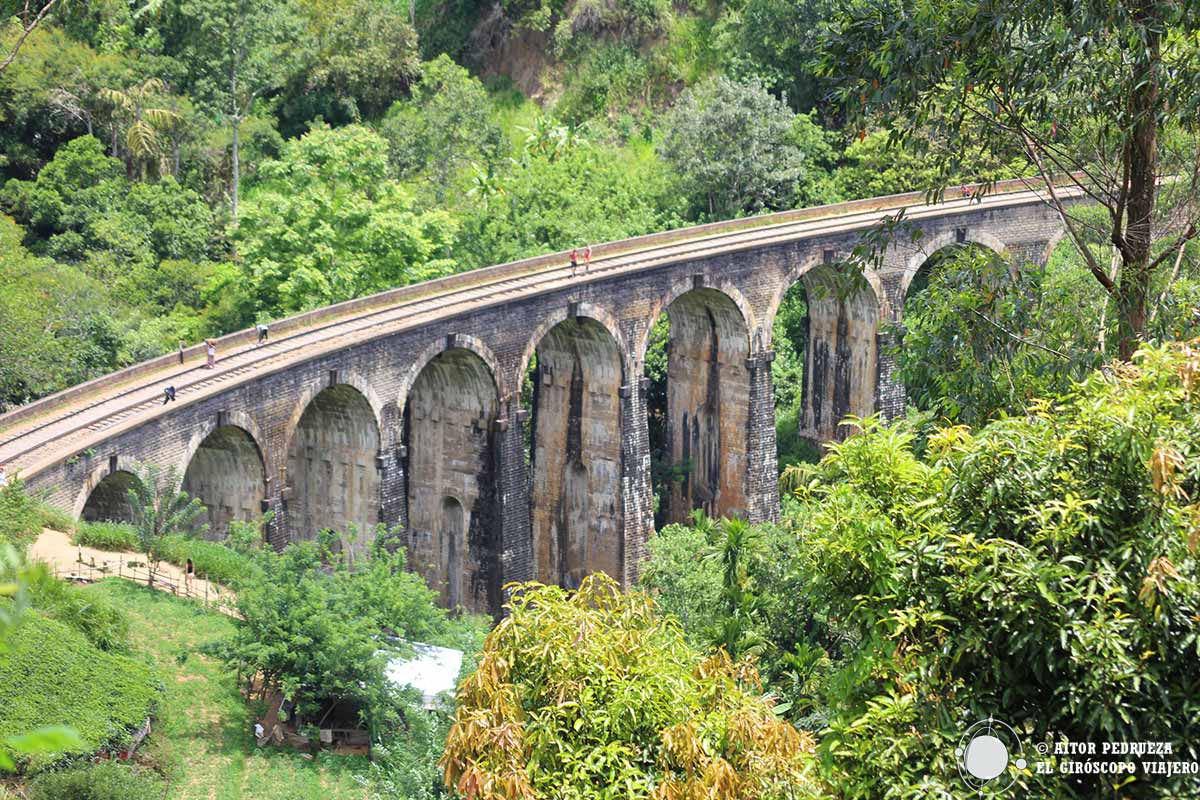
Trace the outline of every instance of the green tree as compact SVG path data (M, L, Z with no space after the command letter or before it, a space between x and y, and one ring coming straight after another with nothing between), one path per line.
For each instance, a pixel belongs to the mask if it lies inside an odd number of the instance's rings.
M111 371L118 365L119 333L111 314L112 301L106 288L74 268L34 256L21 243L24 232L10 217L0 215L0 411Z
M389 637L470 649L484 620L476 617L452 622L445 611L435 605L436 596L418 575L406 569L403 550L391 555L381 545L381 528L368 559L352 568L330 548L336 535L329 532L318 541L295 542L280 553L269 547L250 551L251 570L236 586L239 623L234 637L216 648L248 690L253 683L266 695L276 690L297 703L298 713L310 717L331 700L350 700L362 708L369 726L377 735L399 724L406 700L394 694L384 675Z
M1052 200L1091 273L1112 299L1118 323L1118 350L1123 359L1131 358L1148 319L1150 286L1155 273L1175 257L1200 229L1200 157L1194 137L1200 118L1200 45L1193 33L1200 24L1200 12L1194 3L1106 2L1053 5L1029 1L1002 4L893 0L854 0L842 6L823 36L822 71L836 86L841 105L860 126L877 116L902 139L917 141L911 134L932 125L935 138L962 152L982 147L998 153L1016 148L1043 179L1066 178L1108 214L1097 234L1116 247L1111 267L1089 249L1085 224L1073 213L1062 191L1051 189ZM944 173L952 160L941 159Z
M979 425L1001 413L1023 413L1036 398L1056 396L1101 364L1093 320L1103 318L1104 298L1100 287L1087 285L1086 267L1058 256L1045 268L1030 266L1016 274L1008 260L983 247L963 247L941 255L925 266L914 281L905 304L904 322L894 349L899 375L906 388L909 404L953 423Z
M457 228L454 219L445 211L416 211L409 193L389 175L386 142L365 127L352 125L334 129L319 125L299 140L286 143L281 159L262 165L255 187L249 192L235 241L243 264L244 291L262 313L273 316L320 306L451 273L455 263L445 257Z
M847 798L962 796L953 754L965 724L993 715L1023 729L1026 747L1055 740L1128 742L1150 740L1181 742L1181 760L1195 759L1198 686L1195 670L1200 584L1195 504L1200 468L1190 457L1200 439L1195 397L1200 364L1194 347L1146 345L1131 364L1093 373L1054 400L1032 401L1026 414L995 420L973 433L962 425L931 432L918 457L918 433L905 422L885 426L875 419L857 420L861 433L831 446L821 463L793 470L780 526L764 525L739 558L743 589L755 595L751 630L762 639L761 658L772 689L791 702L789 717L821 725L826 778ZM1063 776L1051 754L1049 775L1032 769L1013 775L1021 792L1044 798L1167 798L1189 793L1195 776ZM730 609L704 593L693 599L684 592L720 558L720 542L697 547L700 558L661 561L658 547L644 573L689 623Z
M791 206L799 184L814 177L813 160L795 141L795 116L784 103L770 95L757 78L741 84L724 77L719 77L684 92L664 120L665 132L659 147L662 158L674 169L683 190L702 214L711 219L725 218Z
M22 49L21 57L0 74L0 168L5 176L30 178L52 157L58 148L75 137L103 128L103 109L95 94L98 87L115 78L111 73L119 69L120 57L95 53L90 47L73 39L55 25L38 28L28 39Z
M133 522L141 552L146 556L150 584L154 582L159 565L165 556L164 547L169 537L193 535L207 531L207 523L197 523L204 512L200 499L192 497L180 489L179 479L174 467L162 472L157 466L149 465L132 482L128 492L128 498L133 511Z
M299 0L306 20L304 66L295 71L280 92L278 111L282 128L291 136L300 134L310 120L320 118L334 125L379 118L394 101L403 96L420 73L416 35L401 4L384 0L353 0L349 3L337 3L326 0Z
M100 98L115 109L115 116L121 119L125 126L124 144L132 166L137 165L141 179L145 180L147 163L161 160L165 154L162 133L180 121L180 114L165 105L154 105L166 92L166 85L161 79L152 77L123 89L102 88L99 93ZM160 166L160 174L168 171Z
M682 205L671 195L669 176L651 152L629 152L581 138L573 146L560 150L557 155L526 155L493 178L488 195L479 196L464 223L456 250L470 256L461 260L474 266L499 263L546 252L618 239L673 227L683 222Z
M477 160L491 161L499 144L499 130L491 120L487 95L481 83L444 54L421 65L420 78L413 89L412 98L394 105L380 128L391 148L393 162L401 175L425 174L433 189L435 202L444 205L454 179L467 164Z
M567 796L581 799L703 797L776 799L813 797L819 794L809 775L811 739L777 717L763 693L752 661L733 662L723 651L705 658L688 646L676 624L658 617L653 601L641 594L623 594L612 579L600 573L586 577L577 593L531 583L514 588L508 606L509 612L488 638L478 668L459 685L455 718L442 760L447 788L480 800L524 800L546 796Z
M250 113L255 101L283 84L294 69L301 22L294 2L273 2L269 0L182 0L173 5L166 26L192 77L195 93L224 118L230 128L231 177L230 200L234 221L239 217L241 124Z
M829 0L747 0L746 3L726 3L715 31L717 41L715 46L729 76L738 79L759 78L766 87L782 94L790 106L799 111L808 111L822 105L827 86L810 68L817 45L816 38L820 23L829 17L834 4Z
M29 2L29 0L5 0L0 6L0 20L16 23L14 31L6 30L2 48L0 48L0 73L7 69L14 60L25 41L45 20L58 0L41 0L37 2Z

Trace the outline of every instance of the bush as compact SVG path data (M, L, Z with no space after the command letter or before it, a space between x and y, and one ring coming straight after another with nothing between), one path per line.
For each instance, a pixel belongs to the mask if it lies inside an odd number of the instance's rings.
M993 715L1021 730L1026 752L1060 738L1076 742L1171 741L1173 761L1199 758L1200 681L1195 670L1200 628L1200 574L1197 494L1200 487L1200 353L1194 344L1144 348L1131 363L1093 374L1056 402L1035 401L1026 416L998 420L973 433L961 425L927 433L927 415L888 426L859 419L860 434L835 445L818 465L789 469L782 524L760 526L736 558L694 533L665 531L679 547L653 545L642 581L663 593L663 602L705 638L715 606L720 629L750 630L774 689L792 703L789 716L821 724L826 775L846 799L962 797L954 751L969 724ZM1090 797L1157 798L1194 796L1195 776L1150 775L1141 769L1117 788L1106 775L1063 776L1051 755L1049 775L1031 768L1013 776L1019 792L1047 799ZM702 577L711 582L715 557L743 596L732 610L693 588Z
M51 753L34 756L26 766L32 769L47 766L66 756L86 756L106 748L120 748L152 712L161 690L149 666L131 658L99 650L76 630L37 611L28 611L8 638L8 648L0 657L0 736L0 740L45 726L62 725L71 727L79 735L79 744L69 752Z
M809 498L794 579L829 614L840 618L865 641L829 692L835 718L824 746L848 756L838 762L836 779L850 797L870 797L929 776L953 774L952 751L962 723L995 715L1025 729L1033 741L1054 735L1077 741L1161 741L1175 743L1174 760L1196 760L1200 689L1195 669L1200 626L1200 573L1195 500L1200 484L1200 399L1195 390L1200 361L1194 346L1146 347L1131 364L1090 376L1058 403L1034 403L1030 415L993 422L974 435L957 426L930 437L925 462L913 456L907 437L876 429L836 446L823 466L824 482ZM1103 777L1081 776L1077 782L1038 774L1017 777L1029 793L1044 797L1107 796L1113 785ZM1194 791L1194 776L1169 778L1138 773L1113 794L1131 798L1178 797Z
M0 487L0 544L9 543L21 552L41 533L43 519L40 505L25 492L23 481L18 478L11 478L6 484Z
M508 615L490 635L477 670L460 684L455 719L442 760L447 786L483 800L518 797L561 797L576 800L705 797L801 800L819 793L810 776L812 739L777 717L750 661L733 662L723 651L706 658L688 646L675 622L657 617L654 602L642 594L623 594L612 579L600 573L587 577L577 592L528 583L512 591Z
M160 800L164 791L164 782L158 775L145 769L113 762L105 762L87 766L40 774L28 784L27 791L28 800Z
M45 503L41 503L39 509L41 517L40 523L42 527L66 533L71 532L75 527L76 523L73 517L67 512Z
M121 611L109 602L77 586L58 580L51 576L44 566L38 565L32 571L27 587L30 605L47 616L70 626L81 633L96 647L102 650L116 652L128 652L129 621Z
M222 584L232 586L247 576L251 564L245 556L220 543L177 535L164 538L162 549L164 559L173 564L183 567L188 559L192 560L197 576Z
M77 546L85 546L107 551L122 552L138 550L137 530L131 524L116 522L87 522L81 521L76 526L72 541Z

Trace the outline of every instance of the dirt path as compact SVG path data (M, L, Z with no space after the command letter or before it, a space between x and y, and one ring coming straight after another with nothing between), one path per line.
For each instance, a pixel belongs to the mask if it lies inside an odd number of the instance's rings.
M134 552L115 552L73 545L68 534L45 528L29 551L30 560L45 562L56 576L70 579L97 580L103 577L122 577L136 582L150 584L145 566L129 567L130 562L144 562L144 555ZM195 576L188 581L182 568L164 561L160 563L153 586L163 591L200 600L214 609L232 615L233 594L228 588Z

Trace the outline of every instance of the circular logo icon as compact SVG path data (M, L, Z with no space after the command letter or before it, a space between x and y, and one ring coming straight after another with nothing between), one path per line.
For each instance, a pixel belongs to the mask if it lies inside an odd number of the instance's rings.
M954 752L961 777L972 790L979 792L980 796L993 795L1009 788L1015 782L1017 771L1025 769L1027 765L1022 742L1014 729L1006 723L990 717L972 725L964 732Z

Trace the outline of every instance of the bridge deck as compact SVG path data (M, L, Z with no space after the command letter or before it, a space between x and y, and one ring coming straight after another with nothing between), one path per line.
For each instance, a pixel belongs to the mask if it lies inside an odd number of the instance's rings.
M911 194L788 212L667 232L596 246L589 273L573 278L565 254L559 253L456 275L315 311L272 324L272 340L259 347L251 330L221 338L216 369L204 369L201 347L189 348L182 366L175 355L162 357L65 391L0 416L0 460L12 474L33 475L113 436L157 417L247 382L351 345L477 309L578 284L651 269L670 263L830 234L867 230L901 207L912 221L980 208L998 208L1044 201L1044 195L1015 180L995 187L1001 190L978 199L953 199L934 205L924 205L922 195ZM163 406L163 389L176 386L177 402Z

